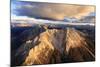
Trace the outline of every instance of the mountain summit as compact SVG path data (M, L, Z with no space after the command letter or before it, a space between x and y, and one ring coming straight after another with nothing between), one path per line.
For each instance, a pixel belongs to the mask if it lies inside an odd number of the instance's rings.
M48 29L48 28L44 26L43 27L39 26L41 27L37 26L39 27L33 27L35 28L25 30L19 35L12 37L13 40L12 45L16 45L15 44L15 43L20 44L17 49L11 49L13 50L12 55L12 59L11 61L12 65L34 65L41 64L62 63L76 62L89 61L94 61L95 59L95 48L94 43L91 37L89 37L89 35L85 33L80 31L73 28L61 29ZM19 41L20 38L20 43ZM13 47L15 46L11 46Z

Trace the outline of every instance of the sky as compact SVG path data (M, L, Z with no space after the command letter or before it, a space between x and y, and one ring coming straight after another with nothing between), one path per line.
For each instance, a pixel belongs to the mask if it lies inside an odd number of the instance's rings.
M59 4L55 3L45 3L41 2L43 3L39 2L22 2L14 0L12 0L11 3L11 18L14 18L12 19L17 18L37 18L42 19L57 20L64 20L65 17L74 18L80 19L81 17L87 15L91 12L94 12L95 10L95 6L78 5L65 4L57 3Z

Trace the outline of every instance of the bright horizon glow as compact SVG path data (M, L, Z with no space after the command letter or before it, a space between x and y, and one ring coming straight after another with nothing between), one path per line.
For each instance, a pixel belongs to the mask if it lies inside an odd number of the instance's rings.
M12 14L11 16L11 20L16 19L26 19L30 17L25 16L19 16Z

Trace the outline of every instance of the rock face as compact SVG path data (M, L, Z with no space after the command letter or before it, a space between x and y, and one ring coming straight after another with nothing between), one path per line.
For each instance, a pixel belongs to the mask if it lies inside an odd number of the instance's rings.
M81 32L78 30L70 28L64 29L66 30L60 29L47 29L43 27L44 28L38 28L37 30L33 29L30 31L25 32L23 33L28 33L27 36L23 35L23 34L21 35L22 37L25 36L25 38L22 38L22 40L25 39L23 43L17 48L19 49L14 50L14 52L12 54L11 64L14 66L17 65L30 65L45 64L64 63L73 62L90 61L94 61L95 59L95 47L93 41L86 35L84 34L86 33ZM40 32L40 29L45 31ZM32 32L31 34L32 30L34 31L33 34ZM30 39L29 37L30 35Z
M93 61L95 57L94 53L95 54L94 48L95 50L94 43L90 40L89 40L87 36L83 33L79 31L71 29L68 29L67 32L67 38L66 42L67 40L66 46L66 50L65 51L67 55L67 59L68 57L69 61L73 62L78 61Z

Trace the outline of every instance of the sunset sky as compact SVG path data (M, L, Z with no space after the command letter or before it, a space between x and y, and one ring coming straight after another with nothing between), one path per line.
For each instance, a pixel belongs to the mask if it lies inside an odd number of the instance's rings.
M48 3L34 2L21 2L14 0L12 0L11 5L11 18L38 18L43 19L58 20L63 20L65 17L74 18L80 19L82 16L85 16L92 12L95 12L95 6L90 6L82 5L84 6L80 5L72 5L66 4Z

